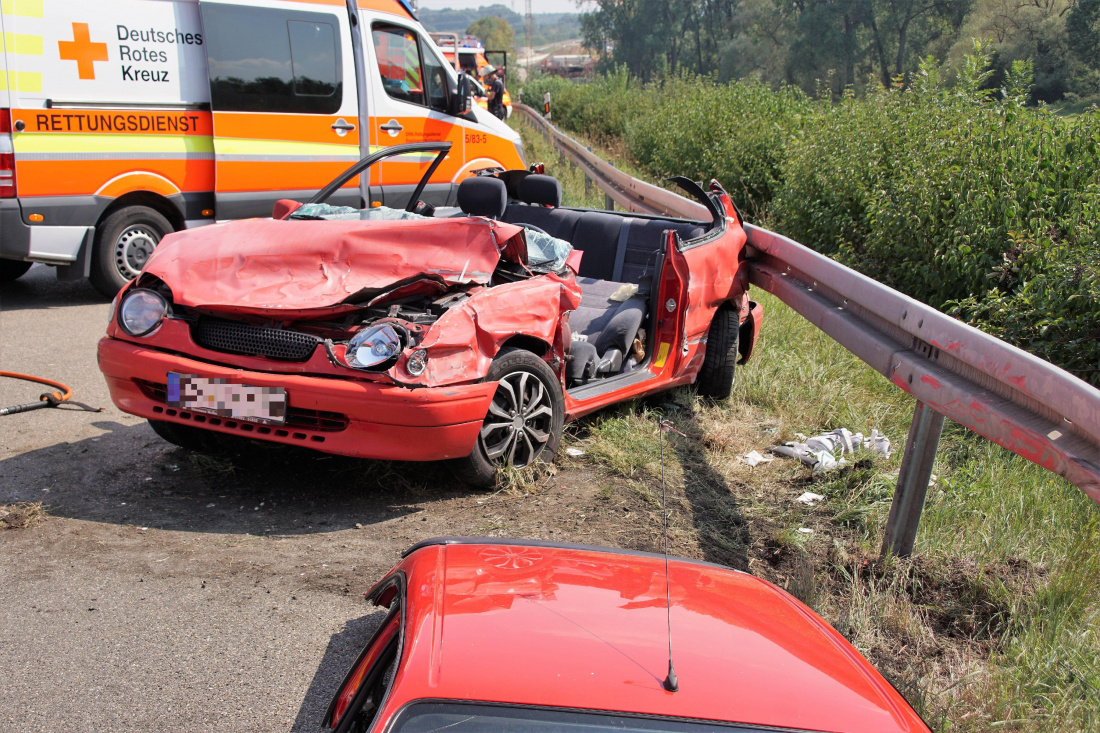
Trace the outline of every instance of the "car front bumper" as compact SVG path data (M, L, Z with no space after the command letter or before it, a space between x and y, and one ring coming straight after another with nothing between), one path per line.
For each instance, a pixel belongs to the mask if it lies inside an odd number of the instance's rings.
M496 388L495 382L415 389L380 383L238 369L213 364L107 337L99 340L98 361L116 406L125 412L148 419L160 420L249 438L308 447L328 453L375 459L425 461L463 457L471 453ZM164 390L168 371L224 379L255 386L285 388L288 413L286 425L265 424L211 415L168 406Z

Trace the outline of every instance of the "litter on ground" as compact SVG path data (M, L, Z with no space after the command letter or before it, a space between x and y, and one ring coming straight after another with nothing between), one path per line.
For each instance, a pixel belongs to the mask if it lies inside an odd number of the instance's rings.
M584 456L586 452L581 449L573 447L568 447L564 450L569 456L573 457L577 457Z
M805 492L795 499L796 502L802 503L808 506L813 506L815 502L821 501L826 498L822 495L811 492Z
M870 451L887 457L891 454L890 440L873 428L871 435L865 438L862 433L853 433L845 428L841 428L806 439L802 434L796 434L798 441L789 441L780 446L770 446L767 450L775 454L798 459L803 463L811 467L814 476L848 464L844 456L861 451Z
M738 458L741 462L745 463L751 467L754 467L762 463L772 462L775 458L762 455L758 451L754 450L747 454Z

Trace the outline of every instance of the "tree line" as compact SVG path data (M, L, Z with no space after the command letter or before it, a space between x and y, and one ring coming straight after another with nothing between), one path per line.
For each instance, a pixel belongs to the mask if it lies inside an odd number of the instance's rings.
M971 50L975 39L986 41L993 60L993 73L988 83L995 89L1018 61L1033 64L1034 78L1030 102L1085 99L1100 94L1100 0L595 0L595 10L580 16L584 43L599 54L605 71L622 64L644 82L682 73L716 75L720 81L752 78L771 86L796 85L812 95L827 90L838 96L848 87L861 94L869 84L887 87L907 81L929 55L957 68Z
M489 16L502 20L510 26L516 39L522 43L525 39L524 16L506 5L497 3L473 9L459 9L447 8L439 10L421 8L418 13L419 20L430 31L475 33L469 29L477 22ZM545 13L534 13L533 42L535 46L577 37L579 33L579 16L575 13Z

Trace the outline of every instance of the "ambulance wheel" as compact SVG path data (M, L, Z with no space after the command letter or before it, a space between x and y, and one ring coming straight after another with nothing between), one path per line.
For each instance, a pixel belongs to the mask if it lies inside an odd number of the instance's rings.
M0 282L8 282L16 280L28 271L33 263L15 260L4 259L0 259Z
M143 206L130 206L116 210L106 217L97 228L93 251L90 274L91 283L104 297L113 298L124 285L139 274L155 248L164 236L172 232L173 228L166 218L154 209Z
M516 348L506 348L501 351L491 365L485 381L499 383L476 442L470 456L452 461L452 468L459 479L474 487L491 487L495 482L497 471L506 466L522 469L539 462L551 462L558 448L564 424L564 401L559 380L543 359L528 351Z

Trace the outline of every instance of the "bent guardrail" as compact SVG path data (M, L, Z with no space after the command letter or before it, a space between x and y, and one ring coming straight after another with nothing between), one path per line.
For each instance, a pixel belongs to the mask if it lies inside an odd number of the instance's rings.
M771 293L917 400L884 540L883 552L911 553L944 416L1070 481L1100 505L1100 392L1064 370L902 294L788 238L747 224L751 284ZM703 205L624 174L548 123L524 104L516 107L618 204L631 211L703 220L710 217Z

